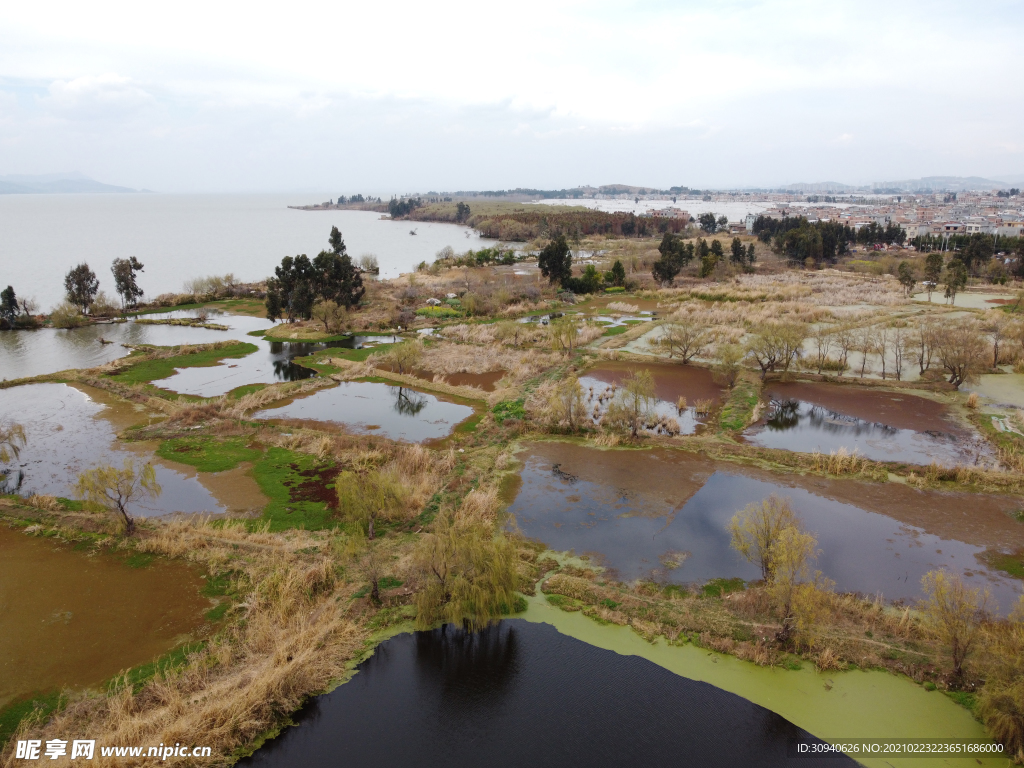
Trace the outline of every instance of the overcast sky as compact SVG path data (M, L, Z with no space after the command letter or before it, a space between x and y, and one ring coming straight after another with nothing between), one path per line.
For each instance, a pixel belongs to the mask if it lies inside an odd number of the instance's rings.
M726 187L829 180L857 183L935 175L1024 176L1023 2L650 2L386 2L226 3L186 0L162 3L55 1L0 3L0 175L80 171L104 182L175 192L325 190L341 193L568 186L613 183Z

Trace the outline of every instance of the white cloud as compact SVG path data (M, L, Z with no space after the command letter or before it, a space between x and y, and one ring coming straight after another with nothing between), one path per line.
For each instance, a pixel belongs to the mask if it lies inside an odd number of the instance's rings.
M120 119L156 104L156 98L128 78L111 73L95 76L81 76L68 81L56 80L49 85L48 95L40 100L47 110L68 117L92 119Z
M427 179L425 185L499 186L507 178L529 185L574 183L578 177L696 184L771 183L781 175L882 177L892 160L913 164L932 152L955 172L977 172L1015 159L1024 108L1005 91L1023 62L1017 41L1024 25L1019 4L999 4L986 13L951 2L824 4L807 0L645 3L523 0L513 5L454 1L443 6L395 0L383 7L335 0L284 10L277 6L183 0L170 6L102 0L87 5L58 0L52 4L10 3L0 6L0 72L41 89L35 113L5 127L41 156L60 150L104 163L133 152L133 186L297 186L341 168L367 179ZM321 167L304 165L307 152L318 154ZM46 115L57 116L59 125L44 127Z

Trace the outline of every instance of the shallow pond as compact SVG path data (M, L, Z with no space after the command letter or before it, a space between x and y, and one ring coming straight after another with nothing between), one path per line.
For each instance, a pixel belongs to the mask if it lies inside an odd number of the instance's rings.
M439 377L446 383L453 386L475 387L485 392L494 392L497 383L507 374L504 370L488 371L480 373L461 372L442 374L422 368L412 370L412 375L425 381L432 382Z
M86 554L47 539L34 538L0 524L0 708L15 699L32 693L97 684L129 667L145 663L185 641L204 623L203 612L211 606L198 592L203 583L196 571L182 564L158 560L144 568L132 568L112 554Z
M745 432L745 439L754 444L793 451L829 453L844 448L873 460L896 461L925 465L933 462L946 466L973 464L980 459L989 458L991 452L975 434L952 421L947 406L933 400L903 393L886 392L849 386L808 383L776 383L766 387L764 394L770 405L764 417Z
M386 765L471 766L622 766L629 765L788 766L787 747L796 740L816 740L777 714L709 684L684 678L638 656L625 656L567 637L550 625L508 620L474 635L450 628L395 636L381 644L350 681L330 693L312 700L295 718L298 723L242 762L252 766L373 766ZM850 759L833 758L820 765L855 765ZM800 764L817 765L814 758Z
M731 549L727 525L735 512L774 493L788 497L805 527L816 535L821 553L816 566L842 590L872 595L880 592L888 600L919 598L922 574L943 566L964 573L969 583L990 587L1003 611L1011 610L1021 591L1021 582L987 570L976 557L991 546L1022 545L1022 526L1005 513L1021 504L1019 499L916 491L894 483L879 485L789 477L783 482L769 474L676 451L601 451L564 443L532 443L523 454L522 485L509 510L522 532L557 550L588 554L622 580L645 578L682 584L732 577L759 579L759 570ZM956 525L968 509L976 527L982 519L990 525L986 530Z
M178 369L174 374L164 379L154 381L153 385L176 392L204 397L215 397L247 384L271 384L276 382L300 380L315 377L316 371L292 362L295 358L311 355L328 348L356 349L399 341L397 336L352 336L331 342L300 342L272 341L258 337L245 336L240 338L259 347L258 351L241 358L221 360L217 365ZM218 317L215 322L220 322L222 318Z
M674 419L678 424L680 434L692 434L705 424L709 414L719 407L724 395L723 389L714 383L710 370L692 366L667 363L638 363L607 361L585 371L579 380L584 389L584 403L596 423L603 416L626 375L632 371L649 371L653 379L656 399L654 410L658 420ZM703 401L704 405L698 416L697 401ZM686 399L686 407L679 409L681 397Z
M374 382L343 382L334 387L319 390L311 395L293 399L281 406L256 412L254 419L296 420L342 424L354 432L381 435L390 439L419 442L442 438L450 434L456 425L473 414L472 407L447 401L436 396L409 388Z
M234 332L182 326L139 324L132 320L122 323L91 325L76 329L41 329L30 331L0 331L0 378L9 380L52 373L63 370L91 368L128 355L132 351L122 345L142 345L171 346L183 344L203 344L226 341L235 338L249 342L246 331L269 327L269 321L257 318L211 313L209 321L232 326ZM182 317L189 313L175 312L165 316ZM152 314L146 318L159 317ZM112 343L102 343L101 339Z
M72 497L74 485L80 473L104 462L120 467L126 458L153 462L162 493L158 498L145 501L135 506L134 513L145 517L170 513L225 512L229 507L200 482L194 470L188 467L173 467L153 457L153 445L117 442L116 435L119 430L136 423L143 422L152 416L131 405L107 399L102 391L52 383L41 383L0 389L0 413L7 419L13 418L24 427L27 441L18 458L7 466L6 492L27 496L33 493Z

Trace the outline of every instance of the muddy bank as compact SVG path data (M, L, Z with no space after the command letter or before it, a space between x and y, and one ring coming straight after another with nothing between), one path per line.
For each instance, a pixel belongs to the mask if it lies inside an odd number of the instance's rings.
M646 578L684 584L718 578L758 579L759 572L731 549L726 526L736 511L773 493L788 496L807 529L817 534L822 555L817 566L843 590L872 594L880 592L888 599L913 599L920 595L920 577L930 569L945 567L960 571L970 582L991 587L1004 611L1011 608L1022 585L986 567L980 558L987 546L1013 546L1024 538L1024 527L1007 514L1021 502L1007 497L923 492L896 483L878 484L777 475L666 449L639 451L589 449L575 444L547 442L531 444L520 454L522 486L509 509L524 533L557 549L588 553L623 579Z
M423 368L418 368L411 371L411 375L424 381L433 382L437 376L448 384L454 386L474 387L486 392L494 392L497 383L507 374L504 370L491 371L480 373L459 372L446 374L442 374ZM392 372L388 366L377 366L384 376Z
M725 390L715 383L709 370L692 366L669 363L638 363L622 361L605 361L585 371L583 376L607 384L619 385L629 371L638 370L650 371L654 380L655 396L660 400L674 405L680 396L686 397L690 406L698 399L707 399L712 401L717 407L725 397Z
M157 559L144 568L132 568L119 555L78 551L73 546L27 536L0 523L0 708L23 695L62 688L94 685L130 667L147 662L195 636L204 624L203 614L212 604L198 593L204 582L193 567Z

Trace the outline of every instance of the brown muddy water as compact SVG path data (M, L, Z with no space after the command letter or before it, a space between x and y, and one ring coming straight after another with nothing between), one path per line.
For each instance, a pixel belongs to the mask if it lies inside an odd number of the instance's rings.
M507 374L504 370L489 371L481 373L458 372L446 374L441 374L424 368L412 369L412 375L427 382L432 382L437 378L452 386L471 387L477 388L484 392L494 392L497 383ZM384 376L391 370L385 366L378 367Z
M41 494L73 498L73 488L80 473L100 464L107 463L120 467L126 458L153 462L162 493L159 497L137 504L133 510L136 515L154 516L172 513L226 512L232 506L220 500L199 479L194 469L180 465L176 467L153 456L154 445L118 442L117 431L153 417L135 406L111 399L104 392L87 387L52 383L42 383L0 389L0 415L24 426L27 441L18 458L5 467L7 474L3 490L25 496ZM249 483L240 481L234 485L256 486L248 477Z
M145 568L130 568L116 554L75 552L72 546L29 536L0 524L0 708L21 697L67 687L74 688L98 684L125 669L148 662L183 642L194 639L204 622L203 614L212 604L198 593L204 583L197 572L185 565L156 559Z
M584 402L597 423L603 416L626 375L632 371L649 371L654 381L656 402L654 408L658 418L675 419L679 425L681 434L694 434L707 422L708 415L697 416L695 405L698 400L710 401L712 414L720 406L724 396L724 389L715 384L709 370L692 366L667 363L635 363L620 361L605 361L586 371L579 379L584 389ZM677 408L680 397L686 397L687 405L683 411Z
M442 399L437 396L409 388L374 382L343 382L333 388L317 390L314 394L293 399L278 407L263 410L254 414L254 418L272 420L300 420L313 422L341 424L356 433L383 435L389 439L419 442L443 438L450 434L456 425L474 414L471 407Z
M1003 612L1011 610L1022 591L1021 582L986 568L979 556L989 547L1019 546L1024 539L1024 527L1008 514L1022 505L1020 499L1010 497L924 492L896 483L876 484L772 474L669 449L635 450L598 450L567 443L547 442L529 444L520 455L522 485L509 510L522 532L556 550L588 554L622 580L645 578L681 584L699 583L718 578L758 579L760 572L731 549L727 526L735 512L774 493L788 497L807 530L816 534L821 553L816 566L843 591L879 594L890 600L919 598L921 576L940 566L961 572L970 584L990 587Z
M993 458L991 450L973 430L957 423L946 405L926 398L899 392L889 392L844 385L790 382L769 384L763 392L770 404L763 418L747 430L744 436L748 442L766 447L795 451L830 453L842 448L877 461L896 461L925 465L935 462L944 466L986 464Z

